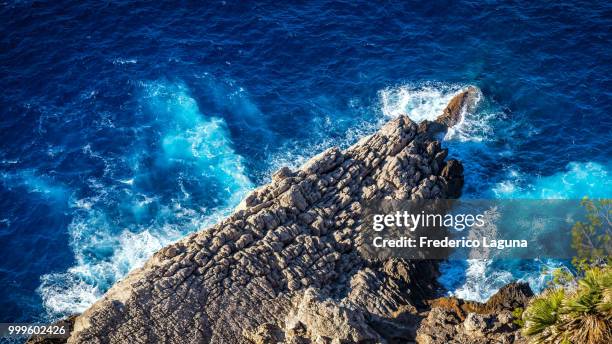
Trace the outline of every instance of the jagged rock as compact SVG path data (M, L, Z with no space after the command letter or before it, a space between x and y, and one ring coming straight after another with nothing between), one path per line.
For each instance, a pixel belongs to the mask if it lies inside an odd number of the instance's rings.
M526 307L529 301L534 295L532 290L526 282L514 282L516 283L511 283L503 287L487 301L485 310L489 312L500 312L504 310L513 310L520 307L522 308Z
M464 179L459 176L463 176L463 168L462 164L455 160L451 160L443 167L441 174L442 177L449 181L445 184L446 188L446 193L449 198L457 198L461 195L461 191L464 183Z
M273 324L267 324L263 324L256 328L254 331L250 332L247 329L243 334L246 340L256 344L282 343L286 341L285 332L277 326Z
M490 317L475 313L469 313L463 323L464 331L472 337L481 337L485 335L485 330L489 327Z
M379 342L383 339L378 333L371 328L362 312L356 309L350 309L330 300L321 299L317 291L311 288L305 291L298 302L294 304L294 309L290 312L285 321L285 327L289 337L295 337L304 341L310 340L316 343L325 343L333 340L341 342L356 343Z
M421 324L417 332L416 341L423 344L462 343L524 343L525 339L520 334L518 326L513 323L512 311L518 307L525 307L533 293L527 284L514 282L503 287L485 303L481 303L453 298L443 298L435 300L431 303L432 307L427 316Z
M334 148L325 151L294 171L284 168L275 173L270 184L254 190L229 217L212 227L193 234L159 251L141 268L134 271L108 291L106 295L77 318L69 343L212 343L275 342L298 343L383 342L387 340L413 340L420 317L416 310L435 286L436 263L429 261L406 262L398 259L386 263L368 261L359 254L361 242L358 238L364 201L382 199L446 198L458 195L463 181L463 170L459 161L445 161L446 153L429 133L406 117L400 116L344 151Z
M45 336L37 335L32 335L27 341L28 344L59 344L66 343L66 338L50 338ZM66 333L70 333L72 331L75 319L76 319L77 315L72 315L65 318L55 322L51 325L62 327L65 329Z
M461 121L461 117L463 113L472 111L480 97L480 91L475 86L469 86L467 89L454 96L443 111L442 115L437 118L435 122L439 123L447 127L452 127Z

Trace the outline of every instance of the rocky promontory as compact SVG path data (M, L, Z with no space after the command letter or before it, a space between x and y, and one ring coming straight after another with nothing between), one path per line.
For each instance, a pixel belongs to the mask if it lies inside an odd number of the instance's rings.
M463 167L459 161L447 159L447 152L434 137L435 133L455 123L475 90L469 89L456 96L438 121L415 124L405 115L392 120L372 135L364 138L346 150L331 148L314 157L298 169L282 168L273 175L271 183L255 190L243 200L234 213L216 225L193 234L159 251L141 268L134 271L108 291L105 296L76 318L68 343L400 343L418 341L437 343L462 333L457 327L470 328L472 322L486 321L486 307L468 307L457 301L430 303L436 296L437 262L427 260L411 261L395 258L371 262L359 253L364 202L383 199L430 199L459 197L463 183ZM511 326L504 323L502 331L516 331ZM445 304L458 306L455 310L440 306Z

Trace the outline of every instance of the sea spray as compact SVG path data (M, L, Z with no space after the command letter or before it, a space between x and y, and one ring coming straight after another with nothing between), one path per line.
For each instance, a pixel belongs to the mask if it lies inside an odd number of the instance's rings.
M409 84L386 88L378 92L380 101L380 110L384 117L392 118L402 114L408 115L412 120L418 123L424 120L432 121L439 117L452 98L467 89L469 85L438 83L429 82L420 84ZM477 89L475 97L469 107L463 107L459 122L448 130L443 139L450 141L458 141L462 142L473 141L479 142L490 138L494 135L493 124L496 120L501 119L502 115L494 106L485 100L481 91Z
M389 87L379 91L379 96L381 104L381 110L383 115L389 118L393 118L403 114L408 116L412 120L418 123L424 120L434 120L440 115L451 99L465 87L465 85L436 83L427 83L423 84L410 84L393 87Z
M90 192L86 197L71 198L72 220L68 227L75 264L66 271L46 274L42 278L38 291L50 316L55 317L83 311L117 281L140 265L157 250L193 231L212 225L229 212L253 186L246 173L242 157L235 153L228 129L223 118L202 113L185 84L159 81L141 83L140 101L142 112L136 115L144 121L138 129L135 143L120 157L101 157L90 144L84 146L84 152L103 160L109 172L102 177L88 180Z

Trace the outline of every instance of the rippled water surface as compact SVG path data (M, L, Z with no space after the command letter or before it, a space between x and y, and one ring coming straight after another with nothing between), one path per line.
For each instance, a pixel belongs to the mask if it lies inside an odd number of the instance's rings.
M406 112L415 120L435 117L454 93L471 84L483 91L478 108L444 138L453 156L464 160L467 181L464 198L571 198L612 196L609 159L612 155L611 42L612 7L606 2L561 2L535 5L494 2L429 3L319 2L304 4L211 2L207 4L106 2L102 3L9 1L0 4L0 296L0 322L45 320L85 309L114 283L159 248L226 215L247 191L267 181L271 172L283 165L295 166L326 147L351 144L390 118ZM470 261L445 263L441 281L452 293L473 299L484 299L509 280L526 279L537 290L545 283L539 269L558 262L536 261L508 262Z

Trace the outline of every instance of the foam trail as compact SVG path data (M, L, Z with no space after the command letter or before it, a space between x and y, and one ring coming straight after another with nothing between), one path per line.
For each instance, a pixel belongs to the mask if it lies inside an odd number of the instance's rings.
M85 310L118 280L122 278L130 271L140 266L156 251L190 232L204 228L216 222L233 208L253 186L246 174L242 157L235 152L225 123L222 118L203 114L186 86L180 83L155 82L141 84L142 93L140 97L143 112L136 116L140 121L135 143L123 157L101 157L88 145L84 152L104 160L111 178L89 179L89 189L94 191L70 200L73 218L68 228L76 264L65 272L43 275L38 291L51 318L55 318Z

